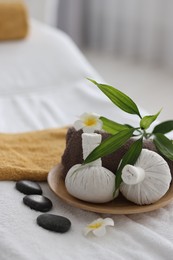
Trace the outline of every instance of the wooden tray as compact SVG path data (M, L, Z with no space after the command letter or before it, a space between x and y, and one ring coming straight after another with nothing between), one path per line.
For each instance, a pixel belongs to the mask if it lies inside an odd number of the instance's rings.
M60 198L67 203L73 206L84 210L101 213L114 214L131 214L142 213L152 211L157 209L163 207L173 200L173 185L172 181L171 184L170 188L166 194L160 200L153 204L142 206L137 205L127 200L122 196L121 195L117 198L111 202L107 203L98 204L85 202L81 200L75 198L68 193L65 186L64 179L62 175L62 166L63 165L59 164L52 169L51 170L48 175L48 183L52 191Z

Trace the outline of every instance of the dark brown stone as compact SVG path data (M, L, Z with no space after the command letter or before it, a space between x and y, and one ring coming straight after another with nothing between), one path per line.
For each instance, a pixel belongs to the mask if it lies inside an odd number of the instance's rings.
M23 198L23 202L24 204L32 209L36 210L37 211L45 212L49 211L52 207L52 202L46 197L41 195L33 194L35 195L31 194L33 195L27 195Z
M36 182L31 181L27 180L21 180L17 182L16 183L16 189L22 193L29 195L33 194L37 194L41 195L42 194L42 190L39 184Z
M61 233L65 233L70 229L71 225L71 221L65 217L57 215L51 214L43 214L37 217L37 224L47 230L56 232Z

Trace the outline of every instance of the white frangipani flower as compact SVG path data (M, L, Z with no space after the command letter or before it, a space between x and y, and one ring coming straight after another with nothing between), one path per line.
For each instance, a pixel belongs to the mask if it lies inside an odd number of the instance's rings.
M84 230L84 235L86 236L89 232L93 232L94 235L100 237L105 235L106 233L106 226L114 226L114 222L113 219L109 218L104 218L106 219L100 218L92 222L88 225L87 226Z
M84 113L79 117L80 119L75 121L74 123L74 127L77 131L81 129L82 129L84 133L92 133L96 130L101 130L102 128L103 123L102 122L99 118L100 116L98 114L94 113Z

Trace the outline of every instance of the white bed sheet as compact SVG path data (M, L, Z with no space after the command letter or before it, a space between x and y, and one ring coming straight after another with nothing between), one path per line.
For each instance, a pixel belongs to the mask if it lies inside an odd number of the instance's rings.
M97 80L103 80L88 63L70 39L61 32L32 21L30 34L25 41L0 43L0 132L18 132L62 126L71 124L79 114L88 111L93 111L121 122L136 123L137 119L124 113L117 109L91 84L84 78L91 77ZM65 234L59 234L47 231L36 225L36 217L41 214L24 206L22 202L23 194L15 190L15 182L2 181L0 185L0 260L44 260L60 259L64 260L79 259L113 260L126 259L146 260L172 259L173 253L173 202L163 208L146 214L111 216L115 222L115 227L109 229L105 237L100 238L83 236L82 231L86 225L100 216L106 217L107 215L93 213L74 208L63 202L53 194L46 183L41 183L44 195L49 197L53 203L53 208L50 212L68 217L72 223L71 230Z

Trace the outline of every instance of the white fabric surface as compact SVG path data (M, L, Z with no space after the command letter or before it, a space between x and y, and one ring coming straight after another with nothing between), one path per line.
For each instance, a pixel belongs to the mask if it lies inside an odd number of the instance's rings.
M71 124L76 118L76 116L85 112L93 111L121 122L131 121L135 117L122 113L111 104L95 87L88 83L85 77L92 77L97 80L101 80L99 76L89 64L67 36L60 32L34 22L33 21L29 37L24 41L0 43L0 132L19 132ZM30 209L21 202L24 196L15 189L15 182L0 181L0 260L48 260L57 259L66 260L77 259L114 260L131 259L135 260L172 259L173 251L173 202L164 208L145 214L121 216L111 215L115 222L115 227L110 227L105 237L99 238L91 236L84 237L82 231L85 226L97 218L108 216L104 215L88 212L69 206L53 194L46 183L41 183L43 194L51 199L53 203L53 208L50 212L68 217L72 223L71 230L65 234L57 234L43 229L36 224L36 217L42 213Z
M29 37L24 41L0 43L0 119L0 131L11 132L26 131L36 129L42 129L48 127L55 127L73 123L80 113L93 111L111 118L115 117L117 121L131 122L135 117L122 112L111 103L93 84L89 83L86 77L90 77L96 80L102 80L88 63L68 37L61 32L45 26L40 26L40 24L35 22L33 27L32 23Z

